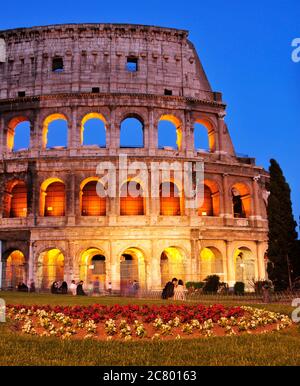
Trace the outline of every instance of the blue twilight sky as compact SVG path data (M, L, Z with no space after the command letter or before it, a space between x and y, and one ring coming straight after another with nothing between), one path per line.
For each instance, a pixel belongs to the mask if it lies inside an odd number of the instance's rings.
M244 0L185 1L179 0L128 1L76 0L65 0L60 3L53 1L1 1L0 12L0 29L62 23L107 22L146 24L187 29L190 33L190 38L195 45L213 89L222 92L224 101L228 104L226 120L237 152L244 153L257 158L257 164L268 168L270 157L278 160L292 189L294 213L297 218L300 214L300 179L298 174L300 149L300 63L294 63L291 59L292 48L291 43L294 38L300 38L300 0L294 0Z

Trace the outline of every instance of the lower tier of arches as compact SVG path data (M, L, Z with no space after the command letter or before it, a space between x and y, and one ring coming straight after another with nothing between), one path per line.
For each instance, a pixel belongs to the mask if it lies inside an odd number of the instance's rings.
M221 281L233 286L235 282L240 281L245 283L246 289L251 290L253 281L266 278L266 255L267 243L263 241L238 240L234 241L220 240L198 240L174 238L166 239L135 239L94 240L60 240L56 241L42 240L27 243L18 242L15 249L11 241L9 249L2 248L0 278L0 288L7 289L15 289L21 282L29 286L33 280L36 288L43 290L49 290L54 281L71 283L72 280L85 282L83 287L87 288L97 281L101 290L106 290L110 288L126 292L133 282L137 281L141 289L161 289L173 276L186 282L191 281L196 282L203 281L208 275L218 275Z

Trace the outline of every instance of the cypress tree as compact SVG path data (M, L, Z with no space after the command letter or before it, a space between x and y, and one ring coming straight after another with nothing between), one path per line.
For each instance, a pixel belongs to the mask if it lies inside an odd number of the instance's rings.
M276 291L289 289L289 271L292 275L293 268L292 265L295 260L295 248L297 236L296 228L297 224L294 219L292 210L291 193L290 188L277 161L271 158L269 171L270 175L269 189L270 193L268 200L268 207L267 209L269 225L269 229L268 259L268 264L267 269L269 278L273 283Z

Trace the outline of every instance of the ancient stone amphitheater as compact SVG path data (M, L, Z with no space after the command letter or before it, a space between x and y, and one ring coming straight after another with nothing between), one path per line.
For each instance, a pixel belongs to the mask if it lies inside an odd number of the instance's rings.
M265 277L265 255L267 247L266 190L267 173L255 164L255 159L236 155L224 118L226 106L220 93L212 90L195 49L185 30L137 25L105 24L67 24L0 31L1 46L5 49L0 61L0 118L1 176L0 192L1 288L12 288L21 281L29 282L33 279L38 288L47 289L54 280L84 280L86 285L98 277L104 289L110 281L114 290L125 288L130 281L138 280L142 289L158 289L173 276L189 281L200 281L210 274L216 274L231 286L237 281L244 281L249 288L251 280ZM153 161L165 165L204 162L203 199L195 209L186 207L184 186L172 170L167 178L160 172L158 197L151 197L151 165ZM116 197L100 197L96 192L100 177L96 167L104 162L116 167ZM119 154L127 154L127 163L142 162L147 165L148 183L142 183L133 174L123 177ZM104 130L104 143L88 144L84 140L89 120L99 121L99 131ZM57 121L66 130L67 144L59 147L60 134L55 134L50 145L49 139ZM27 122L29 145L18 150L15 144L24 133L21 129ZM135 183L140 194L134 197L124 194L130 182ZM170 188L169 198L162 194L164 184ZM167 142L172 136L176 137L174 147ZM158 143L161 136L168 144ZM128 120L136 126L127 126ZM201 139L207 146L201 147Z

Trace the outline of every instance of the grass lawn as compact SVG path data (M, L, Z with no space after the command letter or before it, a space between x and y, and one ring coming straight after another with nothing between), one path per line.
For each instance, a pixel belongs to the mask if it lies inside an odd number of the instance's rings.
M300 365L300 329L295 326L283 331L262 335L246 335L234 337L214 337L191 340L163 341L150 342L146 341L138 342L98 342L87 340L61 340L57 338L43 338L20 335L12 332L7 324L0 324L0 365L139 365L259 365ZM130 303L141 304L149 303L166 304L163 300L134 299L107 297L100 298L88 297L77 297L57 295L29 294L2 292L0 296L10 304L56 304L65 305L80 304L85 305L97 303L108 304L126 304ZM263 307L278 312L285 313L291 315L292 307L280 304L262 305L251 304L251 306ZM221 302L227 305L239 305L232 302Z

